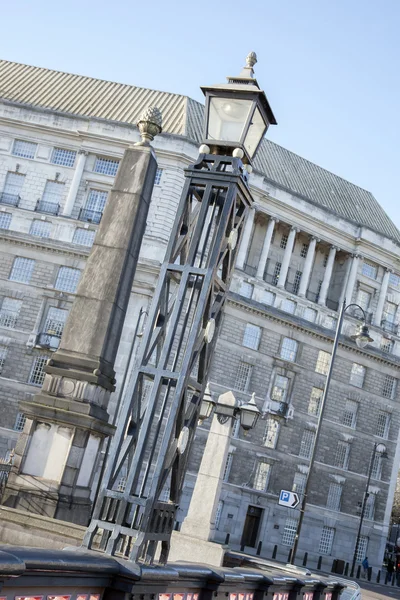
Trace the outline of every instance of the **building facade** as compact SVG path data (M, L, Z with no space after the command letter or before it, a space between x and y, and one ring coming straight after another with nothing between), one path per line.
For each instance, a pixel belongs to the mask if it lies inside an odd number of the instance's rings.
M230 546L270 557L276 545L278 558L286 559L294 538L298 511L277 506L280 489L303 491L341 301L358 304L366 311L374 343L360 350L350 338L361 322L358 308L347 312L331 384L300 547L315 563L321 554L328 565L334 557L351 560L374 441L384 443L388 458L378 454L374 463L359 556L379 566L386 541L400 455L398 377L400 342L398 331L400 295L400 233L370 193L264 139L250 181L255 204L247 220L211 374L211 390L216 396L231 389L239 401L246 401L254 391L262 416L254 430L244 437L235 424L216 518L215 541L229 540ZM43 367L57 346L120 160L126 147L140 138L134 124L144 108L153 103L163 112L164 132L154 142L159 164L146 232L116 366L118 385L127 373L130 354L135 356L183 184L183 170L198 155L203 107L190 98L0 61L0 426L0 451L6 459L25 423L17 403L34 394L44 379ZM180 516L183 520L207 435L207 426L198 429ZM60 481L65 464L50 459L40 474L36 464L26 465L23 471L45 481ZM121 390L118 386L109 410L112 414ZM92 470L93 490L98 470ZM40 507L22 507L40 512Z

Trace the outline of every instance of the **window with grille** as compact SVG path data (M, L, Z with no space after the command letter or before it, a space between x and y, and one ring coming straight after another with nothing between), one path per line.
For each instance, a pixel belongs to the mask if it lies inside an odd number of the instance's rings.
M238 418L234 420L234 422L232 428L231 436L234 438L238 438L239 437L240 427L240 419Z
M393 348L393 341L389 339L385 338L382 338L380 346L381 351L387 353L388 353L392 352Z
M117 484L117 489L116 491L120 492L124 492L126 488L127 478L126 476L121 476Z
M60 267L55 285L55 288L59 290L71 293L75 293L77 288L81 273L82 272L78 269L67 267Z
M21 257L15 257L12 268L9 276L9 280L16 281L24 283L29 283L31 279L34 270L35 260Z
M279 431L279 422L271 417L266 419L266 425L263 437L263 446L274 449L277 443Z
M26 416L23 413L19 412L18 413L15 422L14 426L14 430L19 431L23 431L25 424L26 420Z
M398 308L396 304L391 302L386 302L385 307L383 313L383 319L387 322L393 324L395 323L397 310Z
M266 491L267 489L271 466L270 464L263 462L257 462L254 477L253 488L260 491Z
M34 219L31 224L30 231L29 233L32 235L44 238L50 237L52 225L50 222L44 221L38 219Z
M251 298L253 293L254 287L253 285L247 282L243 282L241 283L240 292L239 290L240 295L246 298Z
M22 305L22 301L11 298L5 297L2 302L1 306L0 315L0 326L7 328L12 329L16 327L17 321Z
M296 534L298 524L298 520L291 518L287 518L285 522L285 526L284 527L281 541L282 545L293 546Z
M257 350L258 349L261 337L261 328L257 326L248 323L246 326L243 338L242 345L251 349Z
M47 181L45 187L42 198L42 202L57 206L61 203L64 192L65 187L64 183L52 181Z
M278 282L281 270L281 266L282 266L280 262L276 262L278 263L275 263L273 275L273 283L275 286Z
M334 459L334 466L343 469L348 469L349 458L350 450L350 444L347 442L339 440L337 446Z
M340 507L342 491L342 485L335 483L331 483L329 487L326 507L331 510L340 511Z
M318 387L313 387L311 393L308 408L308 413L311 415L318 416L319 414L321 404L323 395L323 389L317 388Z
M296 492L297 494L301 495L304 493L307 477L306 473L296 472L294 476L292 491Z
M94 230L90 230L82 228L77 228L74 233L73 242L80 245L91 247L93 244L96 232Z
M382 438L386 439L388 438L390 419L390 414L384 411L379 411L376 426L375 435L376 435Z
M281 309L285 312L289 313L290 314L294 314L296 309L296 302L293 301L289 299L285 298L282 302Z
M324 526L322 530L319 547L319 553L329 555L331 554L334 538L335 533L335 529L331 527Z
M359 388L363 388L364 382L366 372L366 368L360 364L354 363L353 362L349 383Z
M224 503L221 499L218 503L215 516L215 529L218 529L219 527L220 522L223 508Z
M223 481L228 481L229 479L229 475L231 470L233 459L233 453L231 452L229 452L227 456L227 458L224 469L223 476Z
M375 279L376 279L377 275L377 266L374 265L368 262L364 261L362 267L362 274L370 278Z
M299 456L303 458L310 459L312 451L315 438L315 432L306 428L303 433L300 446Z
M105 159L107 158L96 157L94 168L94 172L111 176L115 176L117 172L119 164L119 160Z
M389 286L393 287L397 289L400 289L400 275L392 273L389 276Z
M310 322L313 322L313 324L316 320L317 315L317 311L313 309L307 307L304 311L303 316L304 319Z
M25 181L25 175L13 172L8 172L6 177L5 184L3 191L6 197L4 198L6 202L11 203L12 197L19 197L21 191ZM8 195L10 198L7 198Z
M280 375L276 375L273 387L271 393L271 400L279 402L286 402L289 385L289 379L286 377Z
M321 350L318 354L317 363L316 362L315 372L319 373L323 375L327 375L329 368L331 356L331 354L327 352Z
M285 249L287 245L288 239L288 235L284 234L283 234L281 238L280 247L280 248Z
M106 191L91 189L89 192L86 202L85 209L86 211L90 211L102 213L104 209L107 200L108 192Z
M337 325L337 319L331 316L325 316L324 323L323 327L330 329L336 329Z
M341 421L342 424L352 428L356 428L356 423L358 407L358 402L351 400L346 400L345 408L342 414Z
M361 535L358 543L356 555L356 561L361 562L365 559L367 555L369 538L366 536Z
M369 495L366 501L364 517L367 519L372 520L374 519L375 503L375 498L376 498L375 494L369 493Z
M298 349L298 342L290 338L284 337L282 343L280 352L280 356L283 360L295 362Z
M381 477L382 465L382 454L377 452L374 457L372 468L371 476L376 479L380 479Z
M242 391L247 391L249 383L252 369L252 365L243 361L241 361L238 366L236 372L235 383L234 385L235 389Z
M261 295L260 302L266 305L274 305L275 299L275 294L269 291L265 290L263 290Z
M308 248L309 248L309 244L302 244L301 250L300 252L300 256L304 258L307 256Z
M68 310L56 308L57 307L50 307L48 311L47 316L44 327L44 331L50 335L61 337L63 330L68 314Z
M13 147L12 154L18 156L25 158L33 159L35 156L37 145L36 143L20 140L15 140Z
M8 230L10 227L11 222L12 218L12 214L6 212L0 211L0 229Z
M7 355L8 350L7 347L3 346L0 346L0 375L2 373Z
M327 266L328 258L329 255L327 254L325 254L323 260L323 267L326 267Z
M361 289L360 289L357 294L357 299L356 301L363 310L367 311L370 305L371 299L371 294Z
M394 377L390 375L385 375L383 383L382 392L382 394L385 398L394 399L396 393L397 383L397 379Z
M300 284L302 275L302 271L296 270L293 285L293 293L297 295L298 291Z
M53 150L51 162L58 165L69 167L73 167L74 165L77 152L72 150L69 150L61 148L54 148Z
M49 358L48 356L37 356L34 360L29 378L28 383L39 386L41 386L44 380L45 375L44 368Z
M157 168L155 178L154 185L159 185L161 184L161 180L163 172L163 169L159 168Z

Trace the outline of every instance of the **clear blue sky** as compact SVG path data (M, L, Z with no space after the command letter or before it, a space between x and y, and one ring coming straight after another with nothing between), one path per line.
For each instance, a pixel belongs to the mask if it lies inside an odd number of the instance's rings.
M257 78L266 91L279 124L268 132L270 139L372 192L396 224L400 228L399 189L400 153L399 149L400 127L399 107L400 89L400 0L273 0L193 2L178 0L143 2L135 0L72 0L62 3L47 0L2 2L1 17L0 56L4 59L189 95L201 101L199 85L224 81L225 76L238 73L248 52L255 49L259 59L256 69Z

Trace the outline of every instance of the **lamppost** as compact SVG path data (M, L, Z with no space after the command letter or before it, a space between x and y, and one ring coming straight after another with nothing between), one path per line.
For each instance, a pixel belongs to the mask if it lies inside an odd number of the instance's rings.
M354 575L355 566L357 559L357 555L365 513L367 503L369 496L369 487L371 478L376 455L377 453L381 454L381 458L387 458L386 447L382 444L375 442L371 456L370 461L368 475L363 501L358 530L355 546L351 569L350 576L353 577Z
M312 472L315 460L317 446L320 435L326 401L329 391L333 368L344 318L345 312L351 307L355 307L359 309L363 316L363 323L359 328L355 335L350 336L360 348L363 348L369 343L374 341L369 334L369 329L366 322L366 315L364 310L357 304L352 303L347 306L345 298L340 309L339 317L335 334L333 346L324 392L322 397L315 436L313 443L303 496L300 510L300 514L291 555L290 563L294 565L297 552L308 496Z
M209 385L207 384L200 407L198 418L200 424L210 417L213 412L215 413L220 424L226 423L230 418L235 419L239 418L241 426L245 435L256 426L256 424L260 415L260 412L255 403L255 394L253 393L249 402L238 406L224 403L220 401L216 402L212 397L210 392Z

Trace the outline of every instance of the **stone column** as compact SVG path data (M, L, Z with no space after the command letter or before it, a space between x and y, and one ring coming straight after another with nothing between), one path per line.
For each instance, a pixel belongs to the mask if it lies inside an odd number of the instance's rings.
M325 306L327 297L327 294L329 287L332 275L333 268L336 254L338 248L331 246L329 253L325 270L323 280L319 294L318 304Z
M81 149L78 153L78 157L77 162L73 176L62 213L63 216L71 216L74 206L76 199L77 193L81 182L82 176L84 170L86 159L89 153Z
M316 244L318 240L314 237L312 237L309 244L302 274L299 288L298 292L298 296L305 297L307 290L308 286L315 255Z
M243 232L242 239L238 253L236 263L236 267L243 270L245 262L252 233L255 215L256 210L252 208L248 212L247 220L246 221Z
M289 234L287 244L285 250L278 281L277 288L284 288L288 272L290 261L292 254L293 248L295 241L296 234L299 230L293 227L292 227Z
M386 298L388 287L390 275L392 272L391 270L387 269L384 274L379 295L377 306L375 313L374 320L374 325L380 327L381 325L382 316Z
M256 276L259 278L263 279L271 243L273 233L275 224L277 220L275 218L271 217L268 223L266 233L258 266Z
M361 257L358 255L353 255L350 269L347 282L345 294L346 301L348 304L352 302L354 288L356 281L359 263Z

